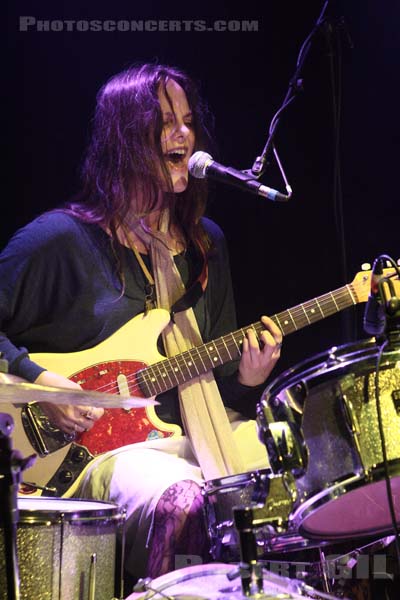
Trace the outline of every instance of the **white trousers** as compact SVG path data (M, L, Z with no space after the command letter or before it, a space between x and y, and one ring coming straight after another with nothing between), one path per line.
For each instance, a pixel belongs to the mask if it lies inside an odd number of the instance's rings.
M201 486L204 482L200 468L191 450L190 444L185 436L175 436L161 439L130 445L100 456L93 461L82 483L74 495L81 498L88 498L115 503L122 509L126 510L125 545L125 569L137 576L144 576L148 555L148 548L156 505L167 488L182 480L193 480ZM234 421L232 425L238 450L242 456L246 465L246 472L269 467L265 445L259 443L255 421Z

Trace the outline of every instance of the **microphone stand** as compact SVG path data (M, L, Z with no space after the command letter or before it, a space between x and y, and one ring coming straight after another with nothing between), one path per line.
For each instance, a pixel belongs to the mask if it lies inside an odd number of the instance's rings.
M273 147L274 154L288 190L289 195L291 195L291 189L287 182L276 150L274 144L274 139L277 127L282 113L287 106L292 103L297 96L298 92L303 90L303 81L301 78L301 74L305 60L311 46L311 40L325 22L324 17L330 0L326 0L323 7L320 15L313 29L302 45L297 61L295 73L290 81L288 90L285 97L282 105L273 118L269 128L269 136L263 150L261 155L256 158L250 172L258 178L262 176L265 170L267 158L271 148Z

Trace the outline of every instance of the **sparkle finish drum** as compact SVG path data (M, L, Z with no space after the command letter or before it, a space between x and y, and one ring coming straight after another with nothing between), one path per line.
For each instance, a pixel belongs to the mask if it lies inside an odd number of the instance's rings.
M278 377L264 392L258 411L258 424L262 441L266 444L273 472L279 472L281 468L290 470L295 475L298 495L291 518L294 529L306 537L327 540L337 540L391 533L392 525L387 496L385 474L375 389L375 371L379 349L372 339L362 342L331 349L308 360ZM400 523L400 348L383 352L379 373L379 395L388 467L397 523Z
M264 504L268 495L272 503L281 508L278 512L283 519L287 510L287 494L282 486L274 486L273 498L269 496L271 470L266 469L230 476L205 482L202 491L204 498L204 505L206 524L210 542L210 553L214 560L230 562L240 562L240 553L239 536L234 524L233 515L234 506L253 506L260 503ZM271 526L267 524L254 529L257 546L257 552L260 559L272 554L290 552L320 546L321 542L314 542L301 536L295 530L278 532Z
M117 530L123 531L124 514L116 505L100 502L72 499L64 499L40 497L18 498L19 520L17 530L17 544L20 580L20 600L80 600L90 598L90 594L97 600L110 600L115 594L115 581L117 550ZM0 600L7 600L6 571L5 567L4 530L0 529Z

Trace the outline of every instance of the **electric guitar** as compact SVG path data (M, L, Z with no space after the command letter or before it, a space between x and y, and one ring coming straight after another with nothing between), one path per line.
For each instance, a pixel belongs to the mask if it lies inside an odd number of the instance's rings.
M81 385L83 389L147 398L153 397L212 369L240 357L242 344L247 329L252 328L258 336L264 328L261 321L169 358L164 357L157 352L157 339L170 320L170 314L164 309L154 309L145 314L137 315L111 336L93 348L77 352L57 354L43 353L29 355L32 360L52 371L64 375ZM63 496L72 494L84 472L95 456L130 444L181 433L180 426L165 423L158 418L153 405L140 408L108 408L90 430L74 437L54 428L35 401L23 405L7 404L6 409L15 419L14 446L24 457L35 452L39 456L34 465L24 472L24 479L37 485L22 486L21 493ZM352 283L279 313L271 317L285 336L347 308L367 300L370 289L371 271L358 273Z

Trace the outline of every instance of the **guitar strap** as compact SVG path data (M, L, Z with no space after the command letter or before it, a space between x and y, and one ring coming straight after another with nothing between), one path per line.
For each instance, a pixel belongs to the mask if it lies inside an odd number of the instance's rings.
M209 480L243 472L245 468L236 446L229 421L212 370L178 387L181 414L186 434L189 439L205 478ZM185 295L185 288L174 260L172 251L168 246L166 234L168 222L168 213L164 213L160 232L148 232L143 224L135 232L149 249L150 257L153 268L158 307L171 311L177 301ZM162 332L166 352L170 357L203 343L193 309L189 307L174 314L174 318Z
M197 253L198 261L196 259L194 281L178 300L173 304L170 310L171 319L174 320L174 314L195 306L198 301L205 291L208 281L208 263L206 255L202 250L201 255ZM149 310L157 307L155 288L155 282L153 277L146 265L141 255L134 244L130 243L132 249L146 279L146 294L144 311L146 315ZM130 236L126 236L128 240Z

